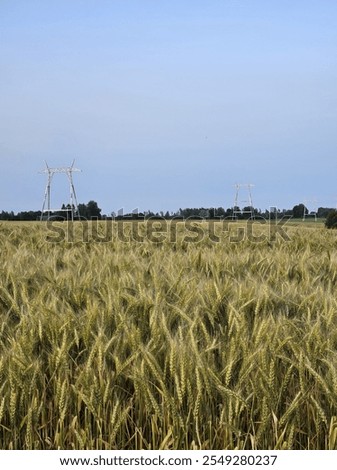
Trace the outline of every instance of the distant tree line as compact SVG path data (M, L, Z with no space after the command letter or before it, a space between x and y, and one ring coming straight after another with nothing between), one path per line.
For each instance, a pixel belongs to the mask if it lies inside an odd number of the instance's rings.
M41 216L41 211L27 211L19 212L16 214L12 211L9 212L7 211L2 210L2 212L0 212L0 220L14 221L15 220L28 221L39 220Z
M15 221L33 221L40 220L42 212L40 211L21 211L16 214L12 211L10 212L2 210L0 213L0 220ZM101 210L98 206L97 202L91 200L86 204L78 204L78 206L80 217L90 220L94 218L102 219ZM67 209L70 214L72 209L69 204L63 204L60 211L53 212L53 218L63 220L68 218Z
M135 211L127 214L119 213L118 214L112 213L108 215L103 214L96 201L92 200L85 204L81 202L78 206L80 217L87 220L96 219L113 219L117 220L132 219L143 219L156 218L175 219L179 218L183 219L192 218L204 219L225 218L231 218L233 215L233 207L226 209L222 207L214 208L181 208L175 212L164 211L157 212L147 211L141 212ZM268 210L261 211L260 209L248 207L239 208L235 207L236 218L241 219L247 219L253 216L259 218L271 219L280 218L284 216L290 216L294 218L300 218L317 215L316 217L326 219L330 213L337 214L334 208L319 207L316 213L309 213L308 207L301 203L296 205L291 209L281 209L272 208ZM41 211L21 211L16 214L12 211L10 212L2 210L0 213L0 220L15 221L35 221L41 219ZM53 217L63 220L69 218L67 215L67 208L71 213L71 206L62 204L62 211L53 213Z

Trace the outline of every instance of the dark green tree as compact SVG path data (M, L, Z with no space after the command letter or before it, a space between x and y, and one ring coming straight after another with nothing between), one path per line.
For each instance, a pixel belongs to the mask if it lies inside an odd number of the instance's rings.
M292 210L292 214L294 218L303 218L303 216L308 214L308 209L304 206L305 205L301 203L299 204L294 206Z
M331 210L328 214L325 222L325 226L330 229L332 228L335 229L337 228L337 212L334 208L334 210Z
M92 200L85 204L79 204L78 207L80 216L88 220L95 218L101 219L101 210L98 206L97 202L96 202Z
M322 218L326 218L330 212L334 210L333 208L319 207L317 211L317 217Z

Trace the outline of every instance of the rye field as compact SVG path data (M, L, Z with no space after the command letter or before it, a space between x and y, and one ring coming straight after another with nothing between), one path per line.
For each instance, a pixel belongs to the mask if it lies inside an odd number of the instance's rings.
M0 229L0 444L3 449L337 449L337 233L317 224L290 225L284 229L289 237L271 236L266 225L257 228L257 236L233 236L219 224L214 227L219 239L210 236L208 224L199 222L187 228L183 222L167 229L170 235L149 233L144 221L129 226L111 222L107 237L105 223L84 226L77 222L51 227L45 223L18 223L2 222Z

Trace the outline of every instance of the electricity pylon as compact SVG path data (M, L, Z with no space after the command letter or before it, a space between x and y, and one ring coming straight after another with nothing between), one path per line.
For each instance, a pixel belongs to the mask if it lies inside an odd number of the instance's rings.
M235 199L232 214L233 219L237 219L238 215L249 214L250 218L254 219L254 209L252 199L252 190L253 184L238 184L238 183L234 185L236 190L235 195ZM240 194L242 194L242 190L245 190L246 197L249 199L244 200L240 200ZM243 208L239 207L243 203L245 203Z
M45 161L46 168L39 173L47 173L47 182L45 190L44 199L42 209L41 217L41 221L45 219L45 218L49 219L52 213L59 212L64 212L71 213L71 220L73 221L75 217L79 217L78 205L77 200L76 193L73 180L73 173L82 171L74 167L75 160L73 160L71 167L64 167L50 168ZM53 178L56 173L61 173L66 175L68 179L70 196L68 208L62 209L51 209L51 187Z

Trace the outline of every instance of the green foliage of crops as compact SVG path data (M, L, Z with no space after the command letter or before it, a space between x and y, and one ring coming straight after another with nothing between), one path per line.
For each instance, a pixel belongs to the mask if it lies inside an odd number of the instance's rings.
M175 242L123 242L115 236L107 243L74 241L46 242L47 228L43 223L27 225L4 223L0 226L0 441L3 449L337 449L337 244L335 232L323 229L289 228L290 240L233 243L224 235L218 244L205 237L200 243L186 243L182 227Z

